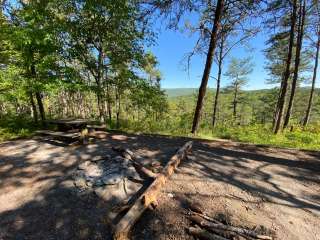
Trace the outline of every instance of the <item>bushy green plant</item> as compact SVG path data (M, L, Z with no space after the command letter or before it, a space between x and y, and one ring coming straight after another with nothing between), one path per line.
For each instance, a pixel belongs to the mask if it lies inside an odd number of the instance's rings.
M34 131L38 128L32 121L31 119L25 116L19 117L17 117L13 115L8 115L6 116L1 118L0 121L0 142L3 141L9 140L22 137L28 137L32 135Z

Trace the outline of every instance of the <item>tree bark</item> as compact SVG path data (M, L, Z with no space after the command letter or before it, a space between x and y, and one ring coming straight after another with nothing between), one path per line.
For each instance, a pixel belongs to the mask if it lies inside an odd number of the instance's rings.
M63 112L62 116L64 117L68 117L69 113L69 111L67 101L66 90L63 90L61 96L62 101L63 105Z
M108 108L108 114L109 120L111 123L112 119L112 113L111 104L109 100L108 99L108 104L107 102Z
M103 104L102 95L100 91L100 89L98 89L97 96L97 100L99 115L99 119L101 123L104 123L105 120L104 117ZM100 88L99 86L98 88Z
M212 29L209 47L206 59L206 62L202 78L201 84L199 90L197 103L194 115L193 123L191 133L195 134L197 130L199 123L201 112L203 106L203 102L206 92L207 85L210 73L217 40L217 34L220 28L220 21L224 6L224 0L218 0L215 12L214 24Z
M33 94L30 90L29 95L30 102L32 109L32 116L34 120L35 124L38 124L38 114L36 106L33 95Z
M43 126L45 123L45 112L42 100L42 98L41 94L39 90L38 89L35 93L36 98L38 106L41 119ZM32 64L31 67L31 74L34 79L36 79L36 72L35 65Z
M318 38L318 39L316 47L317 51L316 49L315 62L313 72L312 84L309 97L307 111L306 109L306 114L303 122L303 126L307 126L309 122L311 112L313 101L315 86L315 84L317 76L318 62L319 57L320 39L320 27L319 25Z
M286 67L285 71L283 75L282 84L282 88L280 89L278 107L276 110L275 115L275 120L276 118L275 124L273 128L273 132L276 134L278 133L282 124L284 110L286 94L287 92L288 80L290 76L290 69L292 57L293 45L295 32L297 5L297 0L293 0L293 6L291 19L290 34L289 40L288 53L286 61Z
M280 101L280 94L278 94L277 102L276 103L275 110L273 114L273 119L272 124L273 128L276 124L277 118L277 111L279 107ZM283 81L281 81L280 89L279 92L281 92L283 87Z
M219 49L218 66L217 83L216 88L216 92L214 102L213 114L212 119L212 127L214 128L216 124L216 117L218 108L218 104L220 92L220 85L222 72L223 54L224 42L224 38L222 35Z
M295 95L298 77L299 72L300 60L301 51L303 38L304 28L305 16L306 12L305 5L305 0L304 1L302 6L302 1L300 1L299 19L298 30L297 40L296 53L295 59L294 74L292 82L291 90L287 111L284 123L283 128L286 128L289 124L292 111L293 104Z
M105 115L103 105L102 86L102 85L101 81L103 76L102 72L103 60L103 54L102 49L99 49L98 58L98 66L96 80L97 87L97 91L96 96L97 94L97 100L99 115L99 119L101 123L104 123L105 121Z
M236 83L234 92L233 107L233 118L235 124L237 117L237 111L238 95L238 83L237 85Z
M41 94L38 90L35 94L39 109L41 120L43 125L45 121L46 120L45 116L45 112L42 100L42 98Z
M109 120L110 124L112 120L112 115L111 100L110 91L109 84L107 84L106 91L107 97L106 101L107 99L107 108Z
M116 107L117 105L116 112L116 128L120 128L120 118L121 102L121 96L120 91L117 87L116 92Z

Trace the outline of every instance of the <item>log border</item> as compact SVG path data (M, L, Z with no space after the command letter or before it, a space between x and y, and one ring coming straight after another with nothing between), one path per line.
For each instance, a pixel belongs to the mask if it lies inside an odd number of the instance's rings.
M192 147L192 141L189 141L179 148L175 155L172 156L169 161L161 172L153 181L150 185L133 204L126 214L122 217L118 223L114 226L113 237L114 240L123 240L128 239L128 234L133 226L137 221L145 210L151 205L157 205L157 196L162 188L165 184L169 177L172 175L179 164L187 155L190 151Z

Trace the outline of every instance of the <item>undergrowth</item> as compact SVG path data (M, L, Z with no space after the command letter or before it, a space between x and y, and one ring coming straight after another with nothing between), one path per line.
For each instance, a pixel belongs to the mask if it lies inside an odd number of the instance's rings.
M313 124L306 128L296 126L292 129L287 129L276 135L272 133L271 126L267 125L258 125L240 126L218 126L213 129L203 124L195 137L206 139L227 139L235 141L260 145L268 145L277 147L293 148L311 150L320 150L320 124ZM161 134L175 136L193 137L190 133L191 126L180 126L166 125L160 122L156 123L145 122L143 123L130 123L126 122L121 124L121 130L129 132L137 132Z
M292 129L288 129L276 135L272 134L271 126L267 125L232 126L225 126L219 125L213 129L205 124L201 125L197 135L194 137L206 139L227 139L235 141L260 145L267 145L271 146L312 150L320 150L320 123L311 125L305 129L297 125ZM175 122L161 121L153 121L146 119L143 121L135 122L121 121L119 130L134 133L144 133L161 134L173 136L193 137L190 132L191 127L189 124L185 124L186 121ZM20 138L30 137L39 127L34 124L32 119L27 118L8 117L0 119L0 142ZM107 125L112 129L117 129L116 124L112 122Z
M0 142L11 140L19 138L26 138L32 136L35 130L39 129L38 128L32 121L31 119L27 118L9 116L11 117L5 116L7 117L0 118Z

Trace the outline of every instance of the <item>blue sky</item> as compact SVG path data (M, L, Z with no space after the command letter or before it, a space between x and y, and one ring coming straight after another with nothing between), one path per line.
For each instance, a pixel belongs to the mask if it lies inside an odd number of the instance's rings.
M193 57L189 75L182 63L182 61L186 53L191 51L196 41L196 36L191 37L184 33L177 31L169 30L162 26L161 30L157 29L158 33L158 37L155 45L150 49L157 57L159 61L159 68L163 76L161 84L162 88L197 88L199 87L203 70L205 57L203 56L197 56ZM265 47L265 43L267 36L263 33L259 33L256 37L250 40L250 46L254 49L250 51L240 45L232 50L224 64L224 72L226 69L231 56L239 58L250 56L252 56L252 60L254 64L254 71L248 76L249 80L248 85L244 88L249 89L261 89L275 87L272 85L266 84L266 80L268 77L267 73L264 68L265 64L265 58L262 51ZM211 76L216 76L217 66L214 64L211 70ZM222 77L222 86L226 86L230 80L223 76ZM212 77L209 81L209 87L215 87L215 81ZM320 86L319 80L317 86Z

